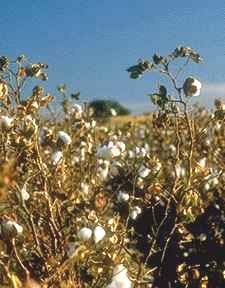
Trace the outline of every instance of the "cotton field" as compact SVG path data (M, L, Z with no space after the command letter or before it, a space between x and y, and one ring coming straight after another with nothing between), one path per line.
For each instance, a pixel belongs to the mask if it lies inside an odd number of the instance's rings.
M178 95L171 96L168 88L162 85L150 97L157 109L144 121L113 121L117 114L114 110L110 119L96 119L87 103L64 96L62 103L60 117L54 117L54 96L47 93L42 86L35 86L28 96L23 95L23 87L27 81L47 81L46 64L28 62L23 55L12 61L5 57L0 57L0 162L0 287L58 287L63 288L82 287L109 288L224 287L225 281L225 105L221 99L216 100L212 111L193 105L188 105L186 99L199 96L202 83L192 76L185 77L183 87L178 87L176 80L169 68L170 62L179 58L198 63L202 57L189 47L178 47L166 58L155 53L152 62L142 61L127 69L132 79L138 79L146 72L159 68L161 75L169 78Z

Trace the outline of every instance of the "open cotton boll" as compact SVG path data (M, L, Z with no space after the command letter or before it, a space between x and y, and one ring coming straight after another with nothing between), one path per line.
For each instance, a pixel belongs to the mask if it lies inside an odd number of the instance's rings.
M117 116L117 113L115 109L113 107L112 109L111 107L110 112L112 116Z
M18 234L22 234L23 232L23 227L17 223L13 221L7 221L12 223L11 224L15 227L15 228Z
M23 200L23 201L27 201L30 197L29 193L27 192L27 188L25 184L21 190L21 196Z
M126 144L124 142L120 141L119 140L116 144L116 146L122 151L120 152L124 152L126 149Z
M115 145L114 145L112 141L111 141L107 144L109 145L104 145L98 148L97 152L97 156L102 158L105 159L110 160L115 157L119 156L121 153L120 148Z
M97 174L100 179L100 180L104 181L108 176L109 172L109 166L110 162L107 160L98 159L100 160L98 162L99 166L97 170Z
M150 174L151 170L143 165L139 168L139 176L143 178L145 178Z
M70 110L70 113L74 114L74 115L76 119L80 119L82 117L83 109L81 105L77 104L73 104L73 105Z
M13 238L23 233L23 227L14 221L10 220L6 220L1 223L0 231L2 236L6 238Z
M95 243L97 243L103 239L105 237L106 233L104 229L100 226L99 226L95 227L95 228L93 232L94 236L93 236Z
M115 177L116 176L120 175L119 174L119 167L123 166L122 165L120 162L113 160L111 165L110 168L110 174Z
M111 150L107 145L104 145L98 149L97 152L97 156L102 158L105 159L111 159L112 155Z
M133 220L137 220L135 219L139 216L137 215L140 215L142 211L140 207L139 206L135 206L135 207L131 209L130 214L130 218Z
M127 269L125 268L123 264L120 264L116 266L113 271L113 275L111 283L106 287L109 288L130 288L132 287L132 283L128 277L127 273Z
M56 151L52 154L51 158L53 165L57 165L60 161L61 163L61 161L63 157L63 153L60 151Z
M85 227L81 229L80 229L78 233L78 238L79 236L80 240L85 241L87 241L91 238L92 234L92 230L86 227Z
M88 195L90 188L88 184L83 182L81 184L81 192L86 195Z
M13 118L11 118L7 116L1 115L0 118L0 127L2 128L6 128L8 129L12 126Z
M196 79L192 77L188 77L185 81L183 87L184 92L185 96L199 96L201 91L202 84Z
M117 197L118 202L127 202L129 199L129 194L125 192L119 191Z
M58 134L58 139L61 140L62 143L66 145L67 145L71 144L72 140L70 136L65 132L63 131L59 131Z

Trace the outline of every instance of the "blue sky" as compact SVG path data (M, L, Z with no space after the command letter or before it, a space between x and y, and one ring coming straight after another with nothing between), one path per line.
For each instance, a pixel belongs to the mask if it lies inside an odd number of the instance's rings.
M224 16L225 8L224 1L198 0L181 1L177 0L170 1L130 0L67 0L63 1L53 0L22 0L1 2L0 33L0 55L4 55L14 58L21 54L26 54L30 61L49 63L49 80L44 85L48 91L56 95L56 86L65 82L71 91L80 90L84 100L96 98L116 99L130 108L133 112L148 111L153 108L145 94L155 90L155 81L159 78L154 74L149 74L145 77L136 81L129 79L126 68L135 63L140 58L149 58L156 52L160 52L163 56L180 44L190 46L199 52L204 57L204 64L198 65L194 64L187 72L191 75L196 76L203 84L202 94L199 99L199 103L212 106L214 96L225 97L225 20Z

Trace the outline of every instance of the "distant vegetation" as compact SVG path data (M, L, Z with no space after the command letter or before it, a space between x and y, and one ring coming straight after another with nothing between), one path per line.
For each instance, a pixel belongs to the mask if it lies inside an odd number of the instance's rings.
M109 100L97 99L99 100L95 100L90 103L90 107L93 108L94 112L94 117L99 117L99 118L103 117L120 116L125 115L129 115L130 113L129 109L125 107L118 102L114 100Z

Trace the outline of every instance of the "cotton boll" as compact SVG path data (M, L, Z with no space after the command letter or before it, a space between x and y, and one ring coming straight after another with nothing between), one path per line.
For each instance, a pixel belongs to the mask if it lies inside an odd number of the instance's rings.
M15 221L13 224L16 229L16 230L18 234L22 234L23 230L23 227L17 223Z
M98 167L97 172L98 177L103 181L108 177L109 171L109 166L110 162L107 160L98 159L100 160L98 161L100 166ZM103 161L100 161L101 160Z
M41 145L49 144L49 140L51 140L53 132L52 131L52 130L47 127L43 127L40 129L39 136L39 141Z
M119 174L119 170L117 166L116 165L112 165L110 168L110 174L114 177L118 176Z
M205 183L204 188L205 191L209 191L210 189L210 184L209 183Z
M201 168L205 168L206 167L206 163L207 159L205 157L201 159L200 159L198 163L201 167Z
M150 174L151 170L143 165L139 168L139 176L143 178L145 178Z
M140 207L138 206L136 206L132 208L130 212L130 218L133 220L137 220L135 219L139 216L137 215L140 215L142 211Z
M111 150L112 158L120 156L121 152L119 148L117 146L113 146L112 148L111 146Z
M91 123L89 122L85 122L84 125L87 130L91 128Z
M102 158L105 159L109 160L120 155L121 152L119 148L116 145L115 146L111 140L108 144L109 145L104 145L98 148L97 152L97 156Z
M155 164L155 166L153 168L154 173L157 173L161 170L162 166L161 162L157 161Z
M90 188L88 184L83 182L81 184L81 192L86 195L88 195L90 191Z
M80 158L78 156L74 156L72 160L72 165L78 164L80 162Z
M72 140L70 136L65 132L63 131L59 131L58 134L58 138L64 145L68 145L71 144Z
M139 156L144 158L147 154L147 152L145 148L143 147L140 149Z
M132 159L136 156L135 155L134 151L130 150L128 152L128 156L131 160Z
M70 114L71 112L75 117L76 119L80 119L82 117L83 111L82 106L78 104L73 104L73 105L70 110Z
M0 127L3 129L7 129L11 128L13 122L13 118L11 118L7 116L1 115L0 118Z
M196 79L192 77L188 77L185 81L183 87L183 89L185 96L199 96L201 91L202 84Z
M169 152L170 151L172 156L175 156L176 154L176 150L177 152L176 146L172 144L170 144L168 148L169 148ZM165 146L165 148L166 148L166 147Z
M95 243L97 243L103 239L105 237L106 233L104 229L100 226L99 226L95 227L95 228L93 232L94 236L93 236Z
M81 229L80 229L78 233L78 238L79 236L80 240L85 241L87 241L91 238L92 234L92 230L86 227L85 227Z
M136 183L137 187L141 189L145 188L144 187L144 182L143 178L139 177L138 176Z
M120 167L122 166L120 162L113 160L113 161L110 167L110 172L113 177L114 175L114 177L119 175L119 167Z
M219 181L218 177L214 177L216 178L211 179L210 184L214 187L218 185L219 183Z
M117 113L115 109L113 107L112 109L111 107L110 112L112 116L117 116Z
M112 155L111 150L107 147L109 146L104 145L98 149L97 152L97 156L102 158L105 159L111 159Z
M21 196L23 201L27 201L30 197L29 193L28 193L26 188L27 188L25 184L21 190Z
M123 264L119 264L114 268L113 273L112 282L106 287L109 288L130 288L132 287L132 283L129 279L127 274L127 270L124 266Z
M56 151L52 154L51 158L53 165L56 165L60 163L63 157L63 153L60 151Z
M138 131L138 135L140 139L144 139L145 137L145 128L140 128Z
M127 202L129 199L129 194L125 192L119 191L118 196L117 194L117 198L118 202Z
M178 163L175 167L176 174L178 178L184 177L186 173L184 168L179 164Z
M91 120L91 126L92 128L96 127L97 122L95 120Z
M120 152L124 152L126 150L126 146L124 142L120 141L119 140L116 144L116 146L122 151Z
M17 236L22 234L23 232L23 227L14 221L10 220L6 220L1 223L0 232L0 234L5 238L10 239L8 238L13 238Z

